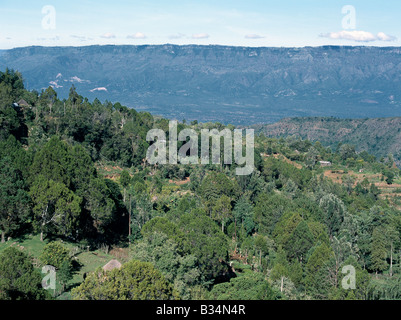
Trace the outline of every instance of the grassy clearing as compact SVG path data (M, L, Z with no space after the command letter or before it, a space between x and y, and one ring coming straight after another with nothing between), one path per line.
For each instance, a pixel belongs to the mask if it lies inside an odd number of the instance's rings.
M70 293L71 289L79 285L84 279L84 274L88 272L92 272L108 263L111 259L117 259L123 263L128 261L128 249L122 248L113 248L107 253L101 249L89 251L79 246L75 243L63 241L64 245L72 251L75 269L73 279L67 284L65 292L61 294L61 287L58 283L56 290L56 299L67 300L71 298ZM0 253L5 249L9 247L16 247L20 249L31 257L32 257L35 267L41 270L42 265L39 259L45 245L53 240L59 240L57 239L45 239L44 241L40 241L40 235L28 235L23 237L12 239L4 243L0 243Z
M44 246L48 243L48 240L40 241L40 239L39 235L28 235L23 237L12 239L9 241L4 242L6 243L0 243L0 252L9 247L17 247L21 248L24 252L28 254L28 255L38 259L42 251Z
M104 164L100 162L99 161L96 165L97 172L105 178L115 181L117 181L120 177L121 173L123 170L124 169L120 167L115 165L108 164Z

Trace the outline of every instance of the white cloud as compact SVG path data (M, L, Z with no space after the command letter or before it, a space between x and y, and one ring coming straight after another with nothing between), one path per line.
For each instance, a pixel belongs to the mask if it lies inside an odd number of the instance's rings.
M146 39L147 37L144 33L140 32L137 32L137 33L130 35L127 36L128 39Z
M338 39L349 40L359 42L385 41L392 41L396 40L396 38L392 36L386 34L382 32L380 32L376 35L370 32L353 30L355 31L350 31L342 30L344 31L337 32L333 32L326 34L321 34L320 37L324 37L332 39Z
M115 34L114 34L110 32L107 32L99 37L109 39L113 38L116 38Z
M388 35L382 32L379 32L377 35L378 40L385 41L395 41L397 38L393 36Z
M58 82L56 81L50 81L49 83L51 87L56 88L62 88L63 86L58 84Z
M266 37L258 34L248 34L244 36L246 37L244 38L249 39L262 39Z
M99 91L106 91L107 92L108 91L107 88L103 87L97 87L99 88L95 88L91 90L90 91L90 92Z
M205 33L201 33L197 34L194 34L192 35L192 39L206 39L210 37L209 34Z
M90 83L90 81L89 80L85 80L78 78L80 77L74 76L72 77L69 78L71 79L67 80L71 82L75 83L73 82L84 83ZM66 79L65 81L67 81Z

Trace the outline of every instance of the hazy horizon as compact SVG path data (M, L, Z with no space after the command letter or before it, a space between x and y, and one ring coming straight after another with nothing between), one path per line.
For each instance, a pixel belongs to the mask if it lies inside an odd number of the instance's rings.
M360 48L380 48L384 49L389 48L401 48L401 44L392 46L390 45L386 46L370 45L322 45L288 46L256 46L236 45L210 44L197 44L193 43L183 44L165 43L157 44L146 43L144 44L101 44L79 45L35 45L19 46L6 49L0 49L2 51L6 51L16 49L35 47L44 48L80 48L102 46L140 46L179 46L183 47L188 46L197 46L201 47L216 46L220 47L253 48L275 48L279 49L282 48L287 49L318 48L327 47Z
M217 45L259 47L294 47L336 45L347 45L400 46L401 25L397 13L401 11L401 3L391 0L379 6L371 1L355 0L351 2L345 1L327 2L323 4L318 0L301 1L287 0L279 2L255 0L250 2L236 1L171 1L167 3L160 0L148 2L116 0L111 3L106 1L79 1L73 0L66 3L59 0L34 2L26 0L13 1L5 0L0 5L0 10L3 14L0 23L0 49L7 49L30 46L137 45L149 44L154 45L170 44L181 45Z

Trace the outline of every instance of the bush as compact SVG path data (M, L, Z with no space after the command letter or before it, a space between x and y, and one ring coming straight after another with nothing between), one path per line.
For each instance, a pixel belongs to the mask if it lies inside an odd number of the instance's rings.
M40 257L41 262L45 265L50 265L55 267L58 269L60 269L65 261L66 261L70 262L71 258L70 257L70 250L65 247L61 242L57 242L55 241L47 244L43 249L42 253Z
M120 269L114 269L110 271L105 271L100 268L93 273L91 273L79 287L73 289L71 292L73 299L78 300L174 300L179 299L177 292L173 289L172 285L168 282L159 270L155 269L151 263L143 262L133 260L123 265Z

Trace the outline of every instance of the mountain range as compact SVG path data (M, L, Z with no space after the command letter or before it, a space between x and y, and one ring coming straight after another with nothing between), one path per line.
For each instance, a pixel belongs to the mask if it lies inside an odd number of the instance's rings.
M297 48L241 47L210 45L206 46L192 45L168 45L60 47L26 47L0 51L0 69L12 68L24 74L26 88L38 90L53 86L61 98L67 98L69 89L73 83L80 94L91 99L98 98L103 101L119 102L127 106L180 120L218 121L226 124L247 125L258 123L272 123L286 117L331 116L342 118L369 118L401 116L401 47L350 47L334 46Z

